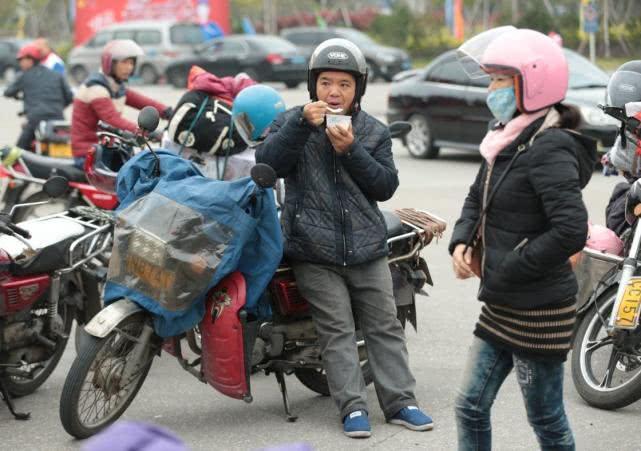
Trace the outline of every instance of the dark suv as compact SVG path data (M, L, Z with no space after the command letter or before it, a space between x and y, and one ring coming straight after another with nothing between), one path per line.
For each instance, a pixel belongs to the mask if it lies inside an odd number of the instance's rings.
M16 57L17 51L29 41L11 38L4 38L0 40L0 79L4 79L7 84L13 81L17 73L20 69Z
M380 77L390 82L393 76L402 71L410 69L412 64L407 52L397 48L382 46L371 39L367 34L352 28L343 28L295 27L281 30L281 36L296 45L309 58L314 49L325 40L332 38L341 38L348 39L359 47L366 58L369 68L370 80Z

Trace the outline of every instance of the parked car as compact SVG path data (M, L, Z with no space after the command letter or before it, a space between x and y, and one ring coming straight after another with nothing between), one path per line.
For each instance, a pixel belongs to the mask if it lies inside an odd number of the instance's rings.
M218 76L232 76L244 71L253 79L262 82L283 82L288 88L294 88L307 79L307 66L305 57L301 55L295 46L289 42L277 36L256 34L258 35L231 35L207 41L201 48L197 50L195 56L174 61L167 66L166 73L167 80L174 86L183 90L186 86L189 70L194 64Z
M489 78L469 79L456 58L455 51L448 51L438 57L425 68L397 74L389 92L387 116L387 121L406 120L412 123L413 129L404 141L409 153L415 158L437 158L442 147L477 150L488 128L488 123L493 117L485 103ZM569 49L564 49L570 70L569 87L565 103L579 108L584 119L579 131L598 140L599 151L612 147L618 131L618 122L605 115L596 105L605 101L608 75L581 55Z
M377 43L366 34L358 30L350 28L342 28L296 27L281 30L281 36L294 44L302 50L308 60L315 48L322 42L331 38L344 38L349 40L359 47L367 60L370 80L381 77L387 81L391 81L394 75L402 71L410 69L412 65L410 58L405 51L397 48L384 46Z
M142 78L143 82L149 84L157 82L160 76L165 73L167 65L176 58L185 56L193 53L194 49L205 41L205 36L199 24L190 22L180 22L164 20L156 21L147 20L118 23L104 28L95 34L88 42L72 49L68 59L69 72L75 83L82 83L90 73L98 70L100 66L100 57L102 49L107 42L114 39L132 39L143 48L145 55L138 64L136 74Z
M7 84L14 80L17 73L20 69L16 57L18 50L29 41L26 40L11 38L0 39L0 79L3 79Z

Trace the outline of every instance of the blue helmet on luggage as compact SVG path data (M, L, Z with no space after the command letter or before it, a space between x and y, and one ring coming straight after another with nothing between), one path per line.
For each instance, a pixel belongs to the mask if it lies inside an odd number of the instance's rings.
M232 112L233 124L244 141L251 146L257 144L264 135L275 118L281 113L285 111L285 103L280 94L274 89L265 85L258 84L246 88L241 91L234 100L232 108Z

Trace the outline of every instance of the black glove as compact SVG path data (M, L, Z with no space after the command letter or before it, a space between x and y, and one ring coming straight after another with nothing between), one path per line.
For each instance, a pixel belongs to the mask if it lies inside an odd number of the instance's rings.
M170 106L163 111L162 115L164 119L170 119L173 114L173 108Z

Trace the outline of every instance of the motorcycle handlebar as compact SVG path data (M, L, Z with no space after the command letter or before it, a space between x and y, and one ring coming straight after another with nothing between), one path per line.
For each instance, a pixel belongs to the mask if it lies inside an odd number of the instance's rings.
M112 126L100 120L97 125L100 129L105 131L116 135L122 138L127 141L135 142L137 137L134 133Z
M639 138L641 138L641 121L640 121L634 117L628 117L623 109L621 108L606 106L599 104L598 107L606 114L620 121L625 129L632 133Z

